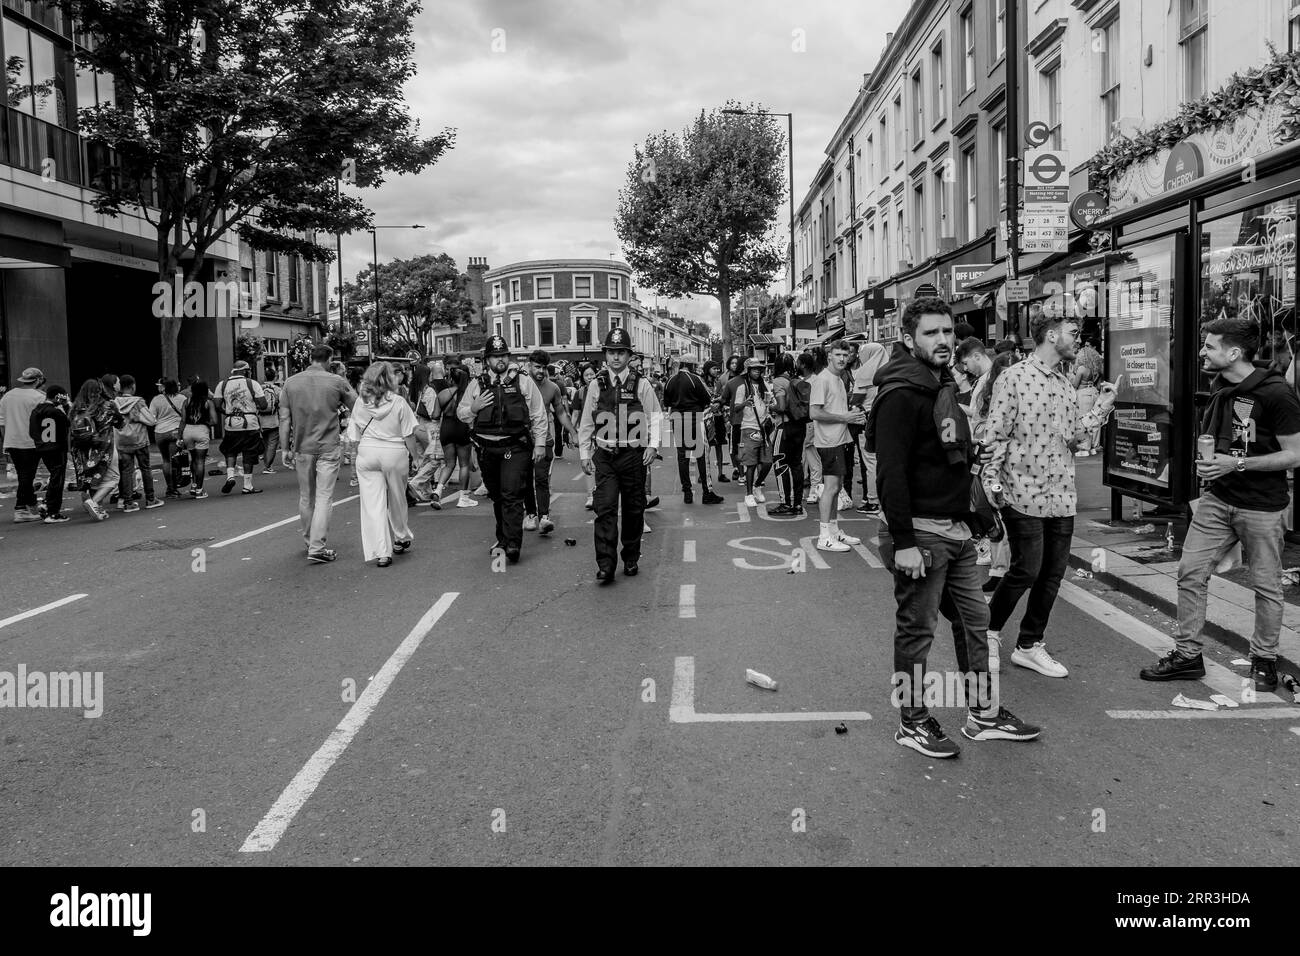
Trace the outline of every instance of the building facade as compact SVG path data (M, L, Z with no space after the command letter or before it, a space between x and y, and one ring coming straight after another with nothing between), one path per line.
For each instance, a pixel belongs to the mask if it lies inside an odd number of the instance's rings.
M321 338L328 328L328 263L305 261L299 257L269 252L257 252L240 240L239 247L239 283L241 310L233 331L234 337L247 336L260 340L262 353L257 363L256 374L263 381L284 380L291 372L288 357L292 343L304 335L314 339ZM229 279L226 270L218 270L217 280ZM182 379L187 375L182 363Z

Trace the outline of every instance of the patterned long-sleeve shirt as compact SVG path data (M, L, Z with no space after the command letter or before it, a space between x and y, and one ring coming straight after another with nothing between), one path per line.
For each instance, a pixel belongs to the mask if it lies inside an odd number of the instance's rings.
M1034 355L1004 371L995 382L984 435L992 456L982 475L986 488L994 481L999 481L1007 504L1020 513L1036 517L1071 517L1077 512L1074 449L1109 417L1109 406L1099 413L1096 407L1083 416L1079 413L1076 392L1058 366L1050 367Z

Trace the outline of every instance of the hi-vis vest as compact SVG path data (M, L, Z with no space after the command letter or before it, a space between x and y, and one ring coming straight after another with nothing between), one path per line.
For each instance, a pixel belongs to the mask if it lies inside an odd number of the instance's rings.
M612 375L608 370L602 370L594 383L599 389L596 404L596 435L618 448L637 447L646 447L650 423L638 396L640 377L636 371L629 369L621 388L615 388Z
M531 423L527 399L523 396L518 373L501 383L493 384L493 373L485 372L479 379L480 391L494 394L494 401L478 412L471 427L474 435L527 440L531 434Z

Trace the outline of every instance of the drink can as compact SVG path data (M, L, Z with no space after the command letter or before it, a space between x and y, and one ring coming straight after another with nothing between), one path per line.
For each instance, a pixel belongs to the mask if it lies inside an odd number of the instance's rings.
M1197 440L1197 456L1198 460L1210 460L1215 456L1216 441L1213 435L1205 434L1199 436Z
M993 481L988 486L991 492L996 495L1002 493L1003 489L1000 483L1001 482Z

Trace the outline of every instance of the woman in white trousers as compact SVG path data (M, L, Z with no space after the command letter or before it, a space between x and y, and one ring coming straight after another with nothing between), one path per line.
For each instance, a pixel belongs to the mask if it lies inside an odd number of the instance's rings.
M362 542L365 561L376 560L378 568L391 566L393 553L406 553L414 538L409 526L406 493L409 455L417 454L416 417L409 404L396 390L396 380L388 362L376 362L368 368L360 384L360 396L351 413L347 437L356 446L355 469L359 483Z

